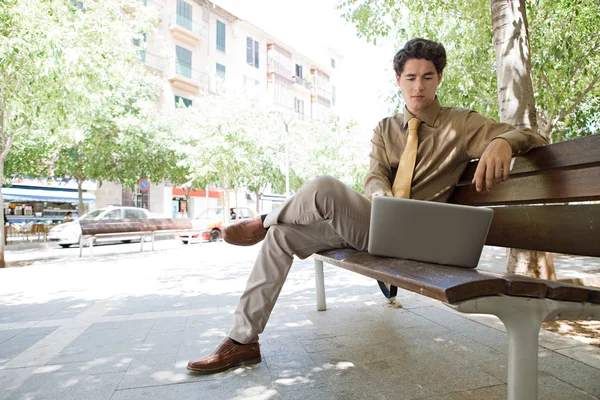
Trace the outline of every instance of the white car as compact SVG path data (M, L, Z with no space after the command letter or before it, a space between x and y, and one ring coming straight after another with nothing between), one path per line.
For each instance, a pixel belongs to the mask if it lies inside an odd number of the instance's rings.
M151 218L151 214L147 209L132 207L109 207L95 210L85 214L76 221L66 223L53 227L48 234L48 240L57 242L61 247L66 248L72 245L80 244L81 233L80 220L112 220L130 218L136 219ZM134 239L139 239L139 236L130 238L125 237L119 241L127 243Z

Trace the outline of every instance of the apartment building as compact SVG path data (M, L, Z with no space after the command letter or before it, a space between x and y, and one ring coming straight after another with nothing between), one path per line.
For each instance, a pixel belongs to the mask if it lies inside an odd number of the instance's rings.
M228 88L245 89L256 93L257 101L265 102L273 110L292 115L301 120L327 118L335 109L337 90L334 84L336 72L343 59L334 49L325 49L326 55L320 63L302 54L250 22L237 17L230 12L207 0L144 0L144 7L151 7L159 16L159 22L155 33L142 38L145 42L144 50L140 50L140 60L149 70L164 78L159 108L165 110L174 109L178 102L182 102L187 106L200 106L195 96L204 91L217 95ZM171 216L193 209L193 215L204 209L218 205L222 196L218 190L196 191L192 194L192 205L185 204L181 190L164 184L151 182L150 189L143 193L138 189L134 192L112 183L105 183L96 192L96 209L111 204L119 204L145 207L156 213ZM247 200L244 195L237 203L241 206ZM133 7L124 11L131 13L136 12Z

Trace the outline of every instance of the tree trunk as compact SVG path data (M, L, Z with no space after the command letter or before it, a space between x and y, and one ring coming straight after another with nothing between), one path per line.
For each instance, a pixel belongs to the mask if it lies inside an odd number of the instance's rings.
M83 214L83 194L82 190L83 180L79 178L77 178L78 194L78 218L80 218Z
M189 186L186 191L185 187L184 189L184 193L186 201L186 209L187 217L191 219L192 217L193 219L193 215L191 212L191 206L190 202L191 194L191 189Z
M4 163L4 159L2 156L0 159L0 206L2 210L2 215L1 219L2 223L2 229L0 229L0 268L6 268L5 261L5 231L4 227L6 223L5 219L2 193L3 177Z
M492 25L494 32L494 43L496 54L498 86L498 97L501 121L509 123L518 128L530 128L537 132L537 123L531 69L531 61L525 5L525 0L491 0ZM507 269L508 273L518 273L530 276L555 279L555 272L552 254L516 249L509 249Z
M260 214L260 194L259 190L257 190L255 191L256 201L256 211L259 216Z

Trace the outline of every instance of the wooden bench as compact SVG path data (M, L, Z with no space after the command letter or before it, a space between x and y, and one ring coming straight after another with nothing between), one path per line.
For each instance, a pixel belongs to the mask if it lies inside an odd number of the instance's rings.
M314 255L315 262L318 310L326 311L323 263L332 264L440 301L460 312L496 315L505 324L508 337L508 400L526 400L537 399L538 355L538 337L542 321L565 320L600 320L600 290L569 284L509 274L500 274L375 256L349 249L324 251ZM477 192L471 183L477 162L470 164L460 180L451 198L452 203L479 206L509 206L496 208L486 245L596 257L600 256L600 175L600 134L534 149L524 156L515 158L509 180L497 186L490 192ZM566 202L597 201L585 204L566 204Z
M84 244L88 243L90 248L90 256L93 256L93 246L96 238L108 238L139 237L141 242L140 251L143 251L144 243L147 237L151 239L151 247L154 251L154 241L156 235L165 234L177 234L183 232L202 232L193 228L192 223L189 219L157 218L149 219L131 219L88 221L84 220L80 221L82 233L80 240L80 252L79 256L82 257Z

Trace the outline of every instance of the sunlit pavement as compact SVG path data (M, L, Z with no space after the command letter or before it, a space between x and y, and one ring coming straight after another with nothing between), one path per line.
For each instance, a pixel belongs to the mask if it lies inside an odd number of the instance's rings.
M139 243L97 246L91 258L87 247L81 259L78 248L62 249L50 244L21 244L7 247L6 261L30 265L0 270L0 399L298 399L506 399L506 335L497 318L458 314L438 302L405 291L399 300L403 308L389 308L372 280L335 267L325 267L328 312L317 312L312 260L296 261L261 341L263 363L208 376L190 375L185 368L188 360L208 354L226 334L234 310L260 246L234 247L221 242L185 245L175 240L157 241L153 253L148 242L140 254ZM540 342L540 399L594 399L600 397L600 351L584 343L543 331ZM593 276L600 268L598 260L568 257L556 260L560 277ZM480 269L502 270L505 265L505 249L485 248Z

